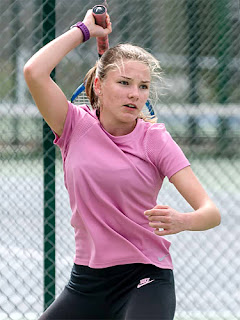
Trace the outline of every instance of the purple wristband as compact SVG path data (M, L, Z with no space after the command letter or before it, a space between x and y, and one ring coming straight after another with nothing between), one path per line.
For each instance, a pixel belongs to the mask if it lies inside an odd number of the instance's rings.
M84 42L90 39L90 34L89 30L86 25L82 22L77 22L75 25L71 26L71 28L70 29L74 27L75 27L79 28L82 32L83 36L83 42Z

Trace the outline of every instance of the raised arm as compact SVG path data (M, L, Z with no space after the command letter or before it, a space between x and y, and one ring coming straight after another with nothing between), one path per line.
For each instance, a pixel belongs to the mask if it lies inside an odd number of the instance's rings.
M83 34L79 28L73 28L49 43L38 51L26 64L24 67L24 76L32 96L41 114L50 127L61 137L66 117L68 108L67 98L57 84L51 79L50 75L52 71L67 54L83 42ZM92 10L88 10L83 22L88 28L90 33L90 37L94 37L105 36L111 32L111 25L109 16L107 16L107 28L105 29L96 25L92 14Z
M214 227L220 224L221 220L220 214L218 209L211 199L209 197L199 181L198 180L190 167L186 167L172 176L170 180L194 210L193 212L182 213L177 211L169 206L162 205L158 205L154 208L145 212L145 214L148 218L150 222L149 225L154 228L158 229L159 228L164 229L160 231L156 230L155 233L160 236L177 233L185 230L194 231L203 231Z

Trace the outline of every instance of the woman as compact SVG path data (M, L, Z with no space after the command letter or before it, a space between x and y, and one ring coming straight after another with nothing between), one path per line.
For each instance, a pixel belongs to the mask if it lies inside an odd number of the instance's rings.
M191 169L188 160L166 130L163 124L154 123L143 117L141 112L159 75L156 71L159 67L157 60L143 49L127 44L117 46L108 50L86 76L87 90L93 110L85 106L77 107L68 102L63 92L50 78L50 73L66 54L90 37L105 36L111 32L111 23L108 15L106 30L96 25L90 9L83 20L84 25L83 29L73 28L45 46L28 61L24 69L25 78L31 93L42 115L56 135L55 143L60 147L62 153L66 187L69 193L72 216L71 223L75 231L76 254L70 280L64 290L56 300L43 314L39 319L160 319L168 320L173 319L175 310L175 295L172 260L169 251L170 244L163 236L177 233L186 230L205 230L219 225L220 221L219 211L204 190ZM185 213L179 212L167 205L157 205L156 200L165 175L191 206L194 211Z

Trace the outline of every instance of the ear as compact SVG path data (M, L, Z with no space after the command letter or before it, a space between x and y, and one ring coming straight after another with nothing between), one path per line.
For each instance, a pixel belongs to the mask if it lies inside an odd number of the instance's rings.
M99 78L97 76L94 81L94 90L96 94L96 95L100 96L101 94L101 82Z

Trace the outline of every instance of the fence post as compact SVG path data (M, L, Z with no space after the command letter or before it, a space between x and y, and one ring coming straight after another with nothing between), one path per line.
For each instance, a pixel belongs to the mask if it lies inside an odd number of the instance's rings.
M195 105L199 104L199 98L197 86L198 85L199 69L198 63L199 63L198 59L200 54L200 29L199 22L200 24L199 13L199 8L196 0L187 0L186 4L188 27L188 58L189 80L189 94L188 99L190 104L194 104ZM198 122L194 116L188 116L188 131L190 138L190 144L198 142L197 141Z
M12 23L9 25L12 25L11 36L12 34L11 45L11 49L12 71L11 75L12 77L12 91L11 93L12 97L12 101L14 104L19 103L17 89L18 91L18 58L20 54L20 46L21 42L20 35L19 29L20 31L20 19L19 15L20 11L19 3L16 1L12 0L11 3L11 17ZM13 133L13 144L18 146L19 142L19 119L16 115L15 117L14 115L12 123ZM18 30L18 32L15 31Z
M231 34L231 27L229 19L230 19L228 7L229 3L227 0L217 0L216 8L217 18L216 20L218 33L217 51L218 63L217 91L218 102L221 104L227 104L230 93L229 90L229 81L231 77L231 73L229 69L230 58L231 56L230 51L232 43ZM218 144L217 155L224 154L227 150L230 141L228 135L229 129L229 121L228 117L220 116L218 117L217 138L217 146Z
M43 121L43 151L44 173L44 310L54 301L55 297L55 148L52 143L54 137L53 134L45 121ZM42 0L43 36L43 46L55 38L55 0ZM50 76L55 80L55 69Z

